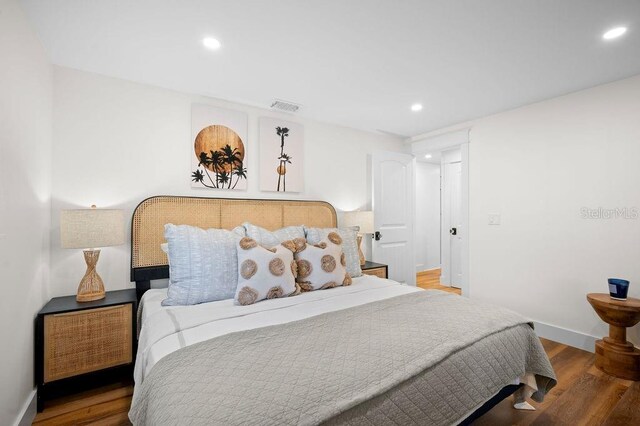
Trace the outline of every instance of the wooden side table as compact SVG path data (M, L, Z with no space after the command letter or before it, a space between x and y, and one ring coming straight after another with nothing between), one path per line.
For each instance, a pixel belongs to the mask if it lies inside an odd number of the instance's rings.
M80 303L76 301L76 295L51 299L39 312L36 320L35 347L35 378L38 389L37 396L37 408L39 412L43 410L45 400L82 390L120 378L131 379L135 359L137 342L136 333L136 320L137 298L135 289L108 291L104 299Z
M373 275L377 276L381 278L388 278L388 266L385 264L381 264L373 262L366 261L364 265L361 265L362 273L368 275Z
M609 336L595 342L596 355L596 367L609 374L621 378L636 381L640 380L640 350L626 340L626 328L635 326L640 320L640 299L630 298L624 301L611 299L608 294L598 293L591 293L587 295L587 299L602 320L609 324Z

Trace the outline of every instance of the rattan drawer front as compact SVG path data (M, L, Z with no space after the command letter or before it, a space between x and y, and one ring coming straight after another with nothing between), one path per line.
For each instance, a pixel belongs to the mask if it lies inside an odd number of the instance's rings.
M381 278L387 278L386 273L386 268L372 268L374 269L362 270L363 274L372 275L377 276Z
M44 320L44 383L132 362L132 304L125 304L116 306L59 314L45 315Z

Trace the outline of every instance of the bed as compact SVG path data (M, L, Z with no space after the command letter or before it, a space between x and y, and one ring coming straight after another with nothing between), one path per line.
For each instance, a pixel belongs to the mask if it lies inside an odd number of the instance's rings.
M160 248L164 223L189 224L205 228L232 228L248 220L269 229L302 224L330 228L337 226L335 209L328 203L312 201L248 200L159 196L142 201L134 213L132 229L132 276L141 298L139 320L141 326L135 370L135 390L129 417L134 424L435 424L467 424L515 390L518 401L530 396L539 401L555 384L555 374L529 322L513 312L438 291L426 291L389 280L367 275L353 279L353 285L304 293L297 296L264 301L248 306L239 306L229 299L189 306L161 307L167 289L151 289L150 281L168 277L167 257Z

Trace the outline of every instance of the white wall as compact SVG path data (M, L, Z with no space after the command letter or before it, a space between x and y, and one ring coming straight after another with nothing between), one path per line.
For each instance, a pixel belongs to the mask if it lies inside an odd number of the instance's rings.
M400 151L404 148L400 139L307 120L297 117L199 96L181 93L60 67L54 67L54 130L51 265L51 290L54 295L73 294L84 271L84 263L80 251L59 249L59 214L61 209L96 204L100 207L125 208L128 218L138 203L148 196L163 194L203 196L318 199L330 202L339 210L351 210L370 207L370 187L368 179L367 155L377 149ZM194 101L246 111L249 117L248 160L249 179L247 191L220 191L190 188L191 105ZM260 116L280 117L303 124L305 135L305 192L298 194L261 193L258 189L258 120ZM108 290L129 287L129 245L103 249L98 269Z
M592 336L605 336L608 329L585 300L588 292L607 292L607 277L621 277L631 280L630 296L640 297L640 219L581 219L581 208L640 208L640 75L632 78L568 95L478 120L472 124L470 150L470 288L472 298L483 299L511 308L540 322ZM501 213L501 226L488 226L487 214ZM635 344L640 343L640 326L636 326L628 333Z
M34 394L33 361L34 319L37 312L47 300L50 212L50 174L52 121L52 70L44 51L16 2L12 0L0 0L0 275L2 282L2 301L0 305L0 340L2 347L0 354L0 425L16 424Z
M416 245L416 270L417 272L440 267L440 165L423 162L416 162L416 233L415 237Z

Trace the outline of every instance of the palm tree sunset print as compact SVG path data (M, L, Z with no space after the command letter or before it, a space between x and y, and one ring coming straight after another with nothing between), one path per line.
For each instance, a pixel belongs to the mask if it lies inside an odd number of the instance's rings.
M260 137L260 166L259 170L260 178L260 187L261 191L285 192L302 192L304 188L303 183L303 150L304 146L303 135L304 127L298 123L272 118L262 117L260 121L259 133Z
M275 127L276 133L281 139L280 148L280 154L278 158L279 162L279 165L276 170L278 176L277 191L281 191L281 182L282 184L282 192L286 191L286 163L292 164L292 157L285 153L284 152L285 138L289 136L289 129L286 127L282 127L278 126Z
M191 173L191 180L207 188L222 189L235 189L238 183L247 179L247 170L244 166L245 146L238 134L228 127L220 125L212 125L201 130L196 137L194 143L194 153L198 161L196 170Z

